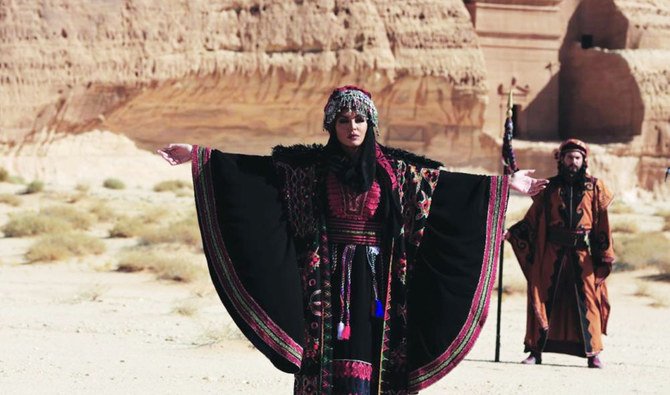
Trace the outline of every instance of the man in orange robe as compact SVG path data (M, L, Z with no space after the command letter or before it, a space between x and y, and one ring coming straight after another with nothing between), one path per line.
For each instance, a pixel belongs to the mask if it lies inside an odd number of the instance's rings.
M589 149L585 143L576 139L568 139L561 144L556 155L558 163L558 174L550 179L550 185L542 192L533 197L533 203L523 219L510 228L508 237L528 283L527 292L527 320L525 340L525 351L531 354L521 363L530 364L541 364L543 352L555 352L588 358L588 366L595 368L604 367L597 355L603 350L602 337L606 330L610 308L605 280L611 271L614 255L607 211L613 197L602 181L587 173Z

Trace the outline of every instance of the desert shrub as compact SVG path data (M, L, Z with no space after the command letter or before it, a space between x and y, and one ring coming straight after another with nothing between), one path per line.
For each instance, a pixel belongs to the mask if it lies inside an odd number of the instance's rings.
M192 197L193 195L193 194L192 190L182 189L174 192L175 196L180 197Z
M0 194L0 203L6 204L15 207L20 206L21 202L20 198L15 195L9 194Z
M171 216L169 210L164 207L152 207L144 210L139 216L146 224L156 224L162 221Z
M207 328L193 341L193 345L202 346L207 346L221 343L232 340L245 340L246 338L234 323L235 322L230 322L222 326L218 326L215 328Z
M187 299L189 300L184 300L175 305L172 311L179 315L186 316L190 317L195 315L198 310L198 306L196 302L191 299Z
M77 209L71 206L51 206L40 210L40 214L46 216L61 219L71 224L74 229L83 230L89 229L92 224L95 223L95 217L91 214Z
M618 200L615 200L608 209L608 212L612 214L628 214L633 213L633 208L628 205Z
M198 226L197 219L193 218L189 218L165 225L161 227L146 228L140 235L141 239L139 244L147 245L165 243L176 243L196 247L201 246L200 232Z
M140 235L145 232L148 226L142 218L138 217L127 217L123 216L114 225L110 231L110 237L115 238L127 238L136 237Z
M75 186L75 190L79 192L85 193L89 191L90 189L90 185L81 183L80 183Z
M60 218L47 216L32 212L20 212L22 213L11 214L7 223L1 228L6 237L24 237L50 233L60 233L70 231L73 227L71 223Z
M616 239L614 249L617 256L618 265L638 269L646 267L652 267L663 268L670 265L670 254L667 253L670 251L670 240L661 232L649 232L626 238L621 239L618 243ZM614 269L621 270L619 266Z
M658 263L657 266L659 273L660 277L665 280L670 280L670 260L666 260Z
M0 182L7 182L9 179L9 173L4 167L0 167Z
M611 221L610 225L612 232L623 233L637 233L640 231L639 226L636 222L633 222L629 220L618 219Z
M668 303L667 299L660 294L652 287L646 281L638 280L636 283L636 288L633 295L638 297L651 298L650 306L656 308L663 308L668 307Z
M102 254L105 250L105 246L103 242L96 238L81 232L66 232L64 233L52 234L42 236L31 245L26 253L26 257L30 262L45 261L55 261L62 260L77 256L83 256L93 254Z
M154 192L174 191L178 191L178 190L187 188L191 188L191 184L187 182L180 180L169 180L157 183L153 188Z
M22 177L11 175L7 180L7 182L14 184L26 184L26 182Z
M81 202L89 196L85 193L79 192L77 193L73 193L69 194L64 197L64 201L69 204L72 204L80 202Z
M117 271L132 272L147 270L154 272L159 279L164 279L181 282L190 282L202 277L207 273L204 265L194 264L194 257L187 254L170 252L158 252L145 248L130 250L122 254L119 260Z
M118 190L125 189L125 185L121 180L114 178L108 178L103 181L103 187L107 188L108 189Z
M666 217L665 220L663 228L663 231L670 231L670 216L668 217Z
M156 226L154 226L164 219L170 217L170 215L167 209L163 207L155 207L146 210L139 215L133 217L125 216L120 217L110 231L110 237L136 237L156 231Z
M101 201L95 201L89 208L89 212L93 215L100 221L106 222L116 218L116 214L113 209L110 208L105 202Z
M44 184L42 181L38 180L33 180L35 181L30 182L27 186L23 193L24 194L32 194L42 192L44 189Z

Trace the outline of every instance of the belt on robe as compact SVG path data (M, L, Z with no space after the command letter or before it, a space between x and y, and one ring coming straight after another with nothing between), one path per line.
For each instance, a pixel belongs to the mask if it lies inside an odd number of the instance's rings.
M566 247L569 247L577 249L584 250L589 248L588 232L583 230L578 231L574 231L558 228L549 228L547 235L547 240L551 243Z

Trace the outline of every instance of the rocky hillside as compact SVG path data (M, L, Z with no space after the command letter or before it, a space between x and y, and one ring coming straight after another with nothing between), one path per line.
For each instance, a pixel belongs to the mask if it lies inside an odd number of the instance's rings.
M343 83L358 83L374 93L387 137L423 149L446 125L469 136L481 128L481 116L486 100L483 94L485 68L466 9L460 0L395 2L363 1L184 1L167 3L156 0L37 2L18 0L0 5L0 53L4 54L0 66L1 141L6 144L27 143L44 130L72 133L97 128L123 133L147 148L174 140L206 143L240 151L255 151L273 144L309 140L323 136L320 126L324 101L332 88Z

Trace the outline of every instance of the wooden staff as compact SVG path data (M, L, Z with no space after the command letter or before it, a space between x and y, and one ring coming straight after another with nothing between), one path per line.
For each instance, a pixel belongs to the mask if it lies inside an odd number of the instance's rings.
M512 142L514 128L513 121L513 93L511 86L508 98L506 117L504 128L502 151L503 171L503 175L510 175L514 173L518 170L511 142ZM497 315L496 336L495 357L494 362L500 362L500 339L503 287L504 239L500 247L498 278L498 292Z

